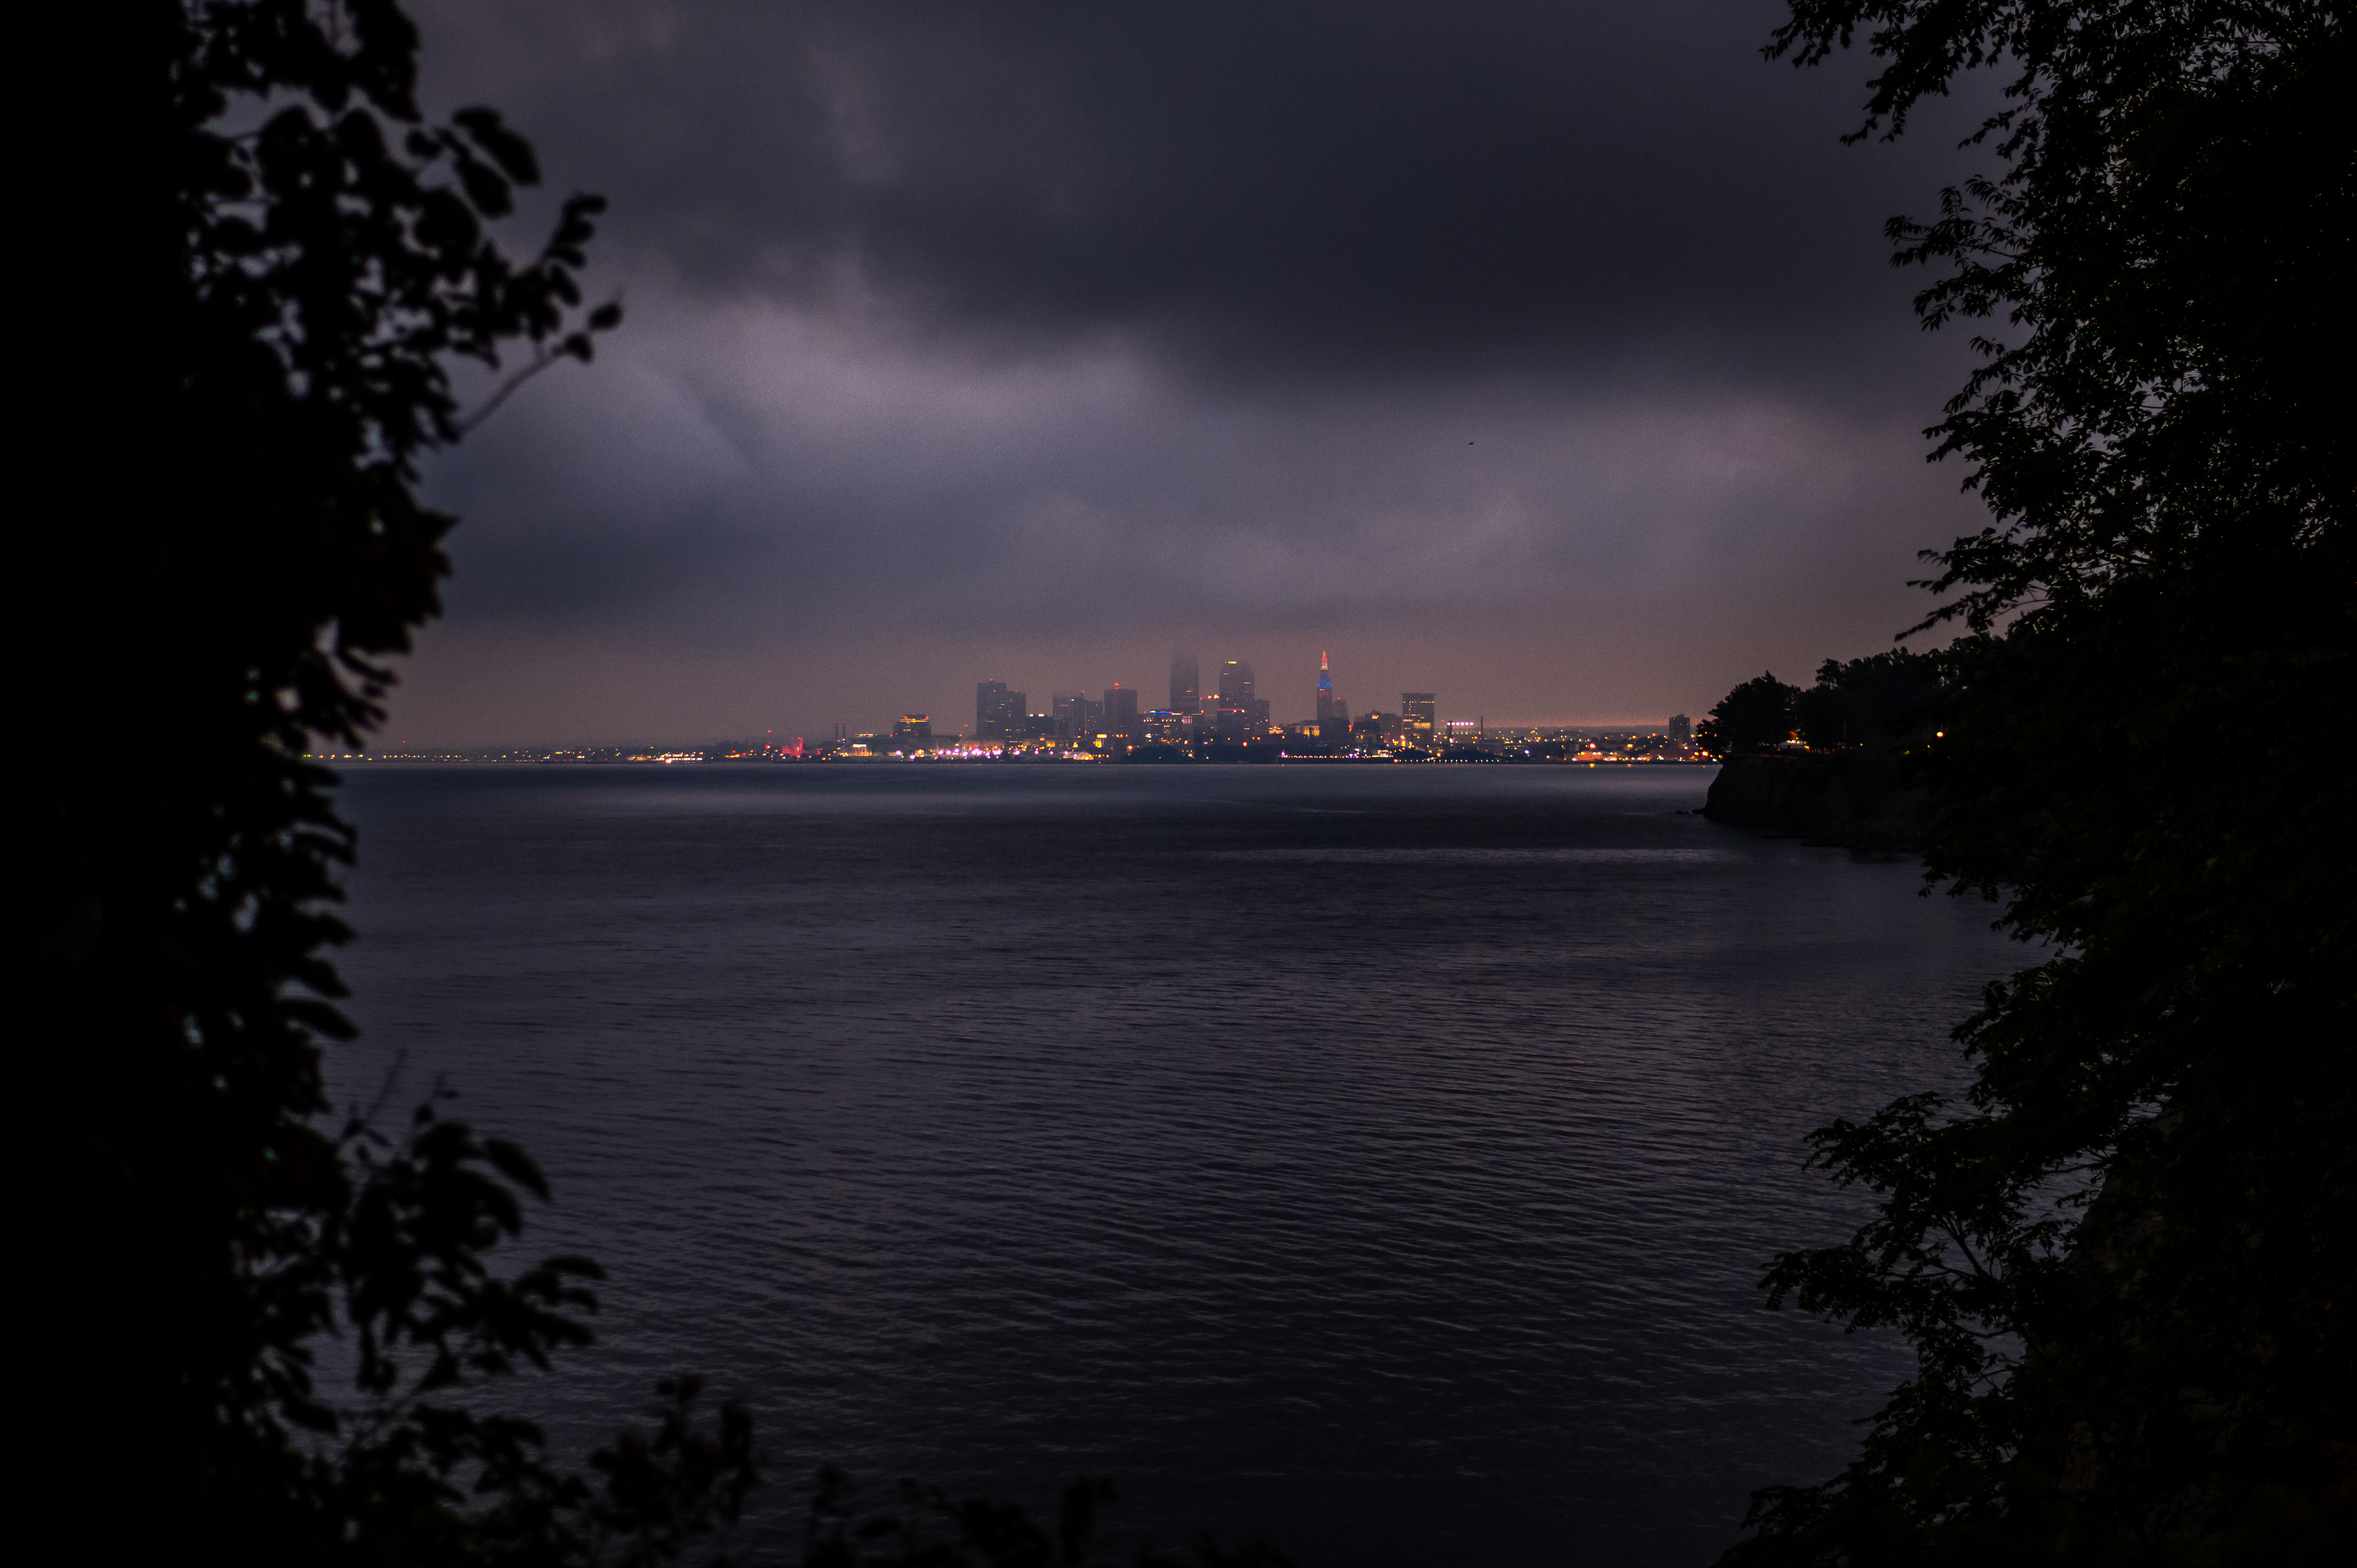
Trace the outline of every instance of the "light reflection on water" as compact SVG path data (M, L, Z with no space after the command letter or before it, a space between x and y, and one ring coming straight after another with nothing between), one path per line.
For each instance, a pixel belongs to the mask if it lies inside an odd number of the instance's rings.
M1731 1540L1749 1487L1830 1474L1902 1365L1892 1345L1762 1309L1751 1283L1769 1251L1843 1233L1859 1204L1797 1168L1808 1127L1960 1076L1945 1031L2017 954L1988 931L1986 907L1918 896L1918 870L1717 828L1694 816L1708 776L1689 768L367 768L346 789L363 836L345 967L366 1036L336 1062L339 1094L370 1099L396 1051L414 1090L446 1074L476 1122L524 1141L558 1187L533 1250L587 1249L609 1266L600 1348L522 1395L570 1444L592 1440L665 1371L697 1368L759 1409L770 1464L766 1540L790 1544L804 1477L823 1458L882 1481L903 1473L1041 1500L1082 1469L1120 1477L1123 1520L1181 1540L1200 1527L1273 1538L1305 1563L1694 1563Z

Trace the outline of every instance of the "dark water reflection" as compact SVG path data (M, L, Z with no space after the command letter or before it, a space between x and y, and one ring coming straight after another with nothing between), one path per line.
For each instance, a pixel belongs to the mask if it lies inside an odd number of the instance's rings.
M610 1266L601 1348L523 1395L572 1443L596 1435L665 1370L698 1368L760 1409L770 1464L769 1540L788 1544L803 1477L823 1457L880 1480L905 1472L1041 1500L1078 1470L1116 1474L1128 1524L1268 1535L1307 1564L1697 1563L1731 1539L1750 1487L1829 1473L1901 1366L1894 1346L1761 1308L1751 1282L1770 1250L1841 1234L1859 1205L1798 1170L1803 1132L1958 1072L1945 1030L2014 959L1979 906L1918 897L1917 869L1723 830L1693 817L1707 777L1695 769L1189 768L384 768L356 774L345 799L365 832L347 969L367 1038L338 1065L345 1093L372 1090L396 1048L414 1089L447 1072L474 1121L522 1137L558 1185L534 1250L586 1247Z

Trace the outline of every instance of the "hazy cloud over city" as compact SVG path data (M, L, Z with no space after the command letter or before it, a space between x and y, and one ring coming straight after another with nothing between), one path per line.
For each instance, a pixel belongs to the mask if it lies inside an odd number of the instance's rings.
M1781 8L1763 0L1458 4L689 4L438 2L419 6L434 103L493 102L537 142L551 190L599 189L614 202L592 271L630 309L591 369L565 366L535 381L429 475L433 499L461 514L447 619L427 630L387 735L391 744L726 737L875 725L907 709L970 723L974 681L1000 677L1021 690L1161 684L1173 648L1252 660L1280 721L1307 714L1321 648L1354 710L1395 706L1402 688L1438 690L1445 716L1598 724L1698 710L1765 662L1790 680L1824 656L1870 653L1922 612L1914 553L1978 525L1953 467L1927 467L1921 433L1964 372L1965 343L1920 333L1879 229L1964 170L1962 105L1899 145L1839 144L1859 117L1863 59L1802 73L1758 56Z

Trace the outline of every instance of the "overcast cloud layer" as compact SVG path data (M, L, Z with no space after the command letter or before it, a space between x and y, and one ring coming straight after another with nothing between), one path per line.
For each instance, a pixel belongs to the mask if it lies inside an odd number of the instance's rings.
M1125 682L1158 699L1173 648L1253 660L1281 719L1306 715L1321 648L1354 710L1395 707L1401 688L1438 689L1445 717L1598 723L1697 712L1765 663L1795 679L1824 655L1871 652L1922 612L1914 553L1977 525L1953 468L1925 467L1921 432L1964 371L1964 344L1918 333L1878 231L1959 173L1962 113L1924 122L1905 146L1840 146L1862 101L1860 59L1803 74L1759 59L1774 5L1696 0L1623 4L622 4L438 2L419 6L435 101L494 102L537 142L554 189L597 188L615 203L594 272L630 309L594 367L544 376L430 474L432 496L462 515L447 619L427 631L387 737L395 744L702 738L876 726L908 710L970 723L974 682L1000 677L1032 693Z

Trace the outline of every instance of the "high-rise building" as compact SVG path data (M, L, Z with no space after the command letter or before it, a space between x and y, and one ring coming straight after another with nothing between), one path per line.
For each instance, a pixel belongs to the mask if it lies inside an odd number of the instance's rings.
M1099 732L1104 704L1087 699L1084 692L1072 691L1053 693L1052 710L1058 735L1069 741Z
M1245 742L1254 737L1254 716L1251 710L1222 704L1207 708L1202 716L1211 721L1207 730L1211 738L1223 742Z
M1222 664L1218 697L1220 704L1224 707L1248 708L1254 699L1254 676L1250 663L1238 660L1230 660Z
M1668 724L1668 733L1674 741L1683 744L1691 743L1693 733L1692 721L1688 715L1681 714L1671 716Z
M1415 746L1429 746L1434 742L1437 703L1437 693L1402 693L1401 724L1404 739Z
M1170 712L1190 714L1201 710L1201 697L1199 664L1195 655L1189 652L1179 652L1173 655L1170 670Z
M1328 654L1321 650L1320 666L1316 690L1316 717L1323 733L1325 726L1335 722L1336 703Z
M977 739L1006 738L1026 713L1026 694L1010 691L1004 682L985 681L977 683L975 736Z
M1137 690L1116 683L1104 690L1102 702L1104 732L1113 736L1135 739L1142 734L1139 714Z
M892 737L895 742L929 746L933 740L929 714L904 714L895 725Z
M1058 733L1058 723L1051 714L1022 714L1009 719L1007 728L1009 741L1035 741L1053 738Z

